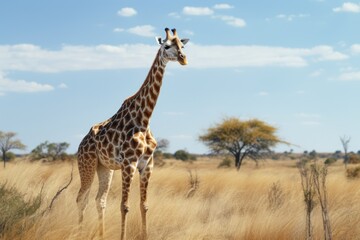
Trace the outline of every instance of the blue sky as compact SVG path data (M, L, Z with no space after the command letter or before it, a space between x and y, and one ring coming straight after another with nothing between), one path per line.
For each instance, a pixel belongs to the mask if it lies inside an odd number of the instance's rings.
M237 117L244 120L256 117L277 127L279 137L297 146L277 146L276 151L293 150L299 152L315 150L319 152L333 152L341 148L339 136L351 136L349 150L357 152L360 148L360 114L357 110L360 97L360 33L358 29L360 22L360 2L351 2L323 0L287 1L150 1L50 1L46 0L30 1L13 0L0 2L0 131L16 131L29 152L40 143L45 141L70 143L69 152L76 152L78 145L91 126L112 116L121 105L124 99L136 92L144 80L158 49L155 36L164 36L164 27L176 28L181 38L191 38L184 50L189 62L185 67L173 62L167 65L160 97L151 121L152 132L158 139L165 138L170 141L170 153L182 148L195 153L207 153L208 149L197 139L200 134L226 117Z

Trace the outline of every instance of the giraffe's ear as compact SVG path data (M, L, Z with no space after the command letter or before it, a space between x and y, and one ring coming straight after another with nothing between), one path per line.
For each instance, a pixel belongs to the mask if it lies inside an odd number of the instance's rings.
M156 40L159 45L162 45L163 41L162 43L162 38L160 37L155 37Z
M181 41L183 44L184 45L190 40L186 38L187 39L181 39Z

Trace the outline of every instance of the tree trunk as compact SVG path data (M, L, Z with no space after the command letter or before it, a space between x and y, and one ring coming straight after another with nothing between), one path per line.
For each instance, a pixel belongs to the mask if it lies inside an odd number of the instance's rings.
M2 151L3 167L5 168L6 166L6 152L4 151Z
M243 158L242 158L240 153L238 154L236 154L235 157L235 164L237 171L239 171L242 163Z

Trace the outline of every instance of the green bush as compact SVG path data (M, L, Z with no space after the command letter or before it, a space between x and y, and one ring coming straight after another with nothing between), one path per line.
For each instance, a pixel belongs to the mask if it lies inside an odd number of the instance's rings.
M184 161L191 160L196 160L196 157L193 155L189 153L185 150L179 150L174 153L174 155L175 159Z
M4 183L0 185L0 233L3 233L8 230L12 228L14 225L27 216L33 215L39 208L41 204L41 196L40 194L34 198L29 200L25 202L23 194L19 193L18 190L13 187L9 187Z
M330 165L336 162L337 160L337 158L328 158L323 162L327 165Z
M233 161L229 158L227 157L223 159L222 162L219 163L218 168L230 168L232 164Z

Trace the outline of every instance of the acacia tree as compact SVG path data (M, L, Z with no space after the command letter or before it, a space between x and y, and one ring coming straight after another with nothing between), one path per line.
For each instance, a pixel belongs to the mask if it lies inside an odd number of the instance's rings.
M275 127L271 126L264 122L257 119L253 119L246 121L242 121L236 118L228 118L222 122L208 129L205 134L199 136L199 140L203 142L215 153L229 153L233 155L235 160L235 167L239 170L241 166L242 162L245 157L248 157L257 162L260 157L267 153L271 152L270 148L279 143L286 143L276 136L275 133L277 129Z
M12 132L4 132L0 131L0 149L2 153L3 165L5 169L6 165L6 155L9 150L14 149L23 150L27 147L19 140L14 138L16 135L16 133Z
M57 143L51 143L47 141L45 141L37 146L36 148L32 150L31 155L33 159L36 159L49 158L53 160L56 160L60 158L65 155L66 150L69 146L70 144L65 142Z

